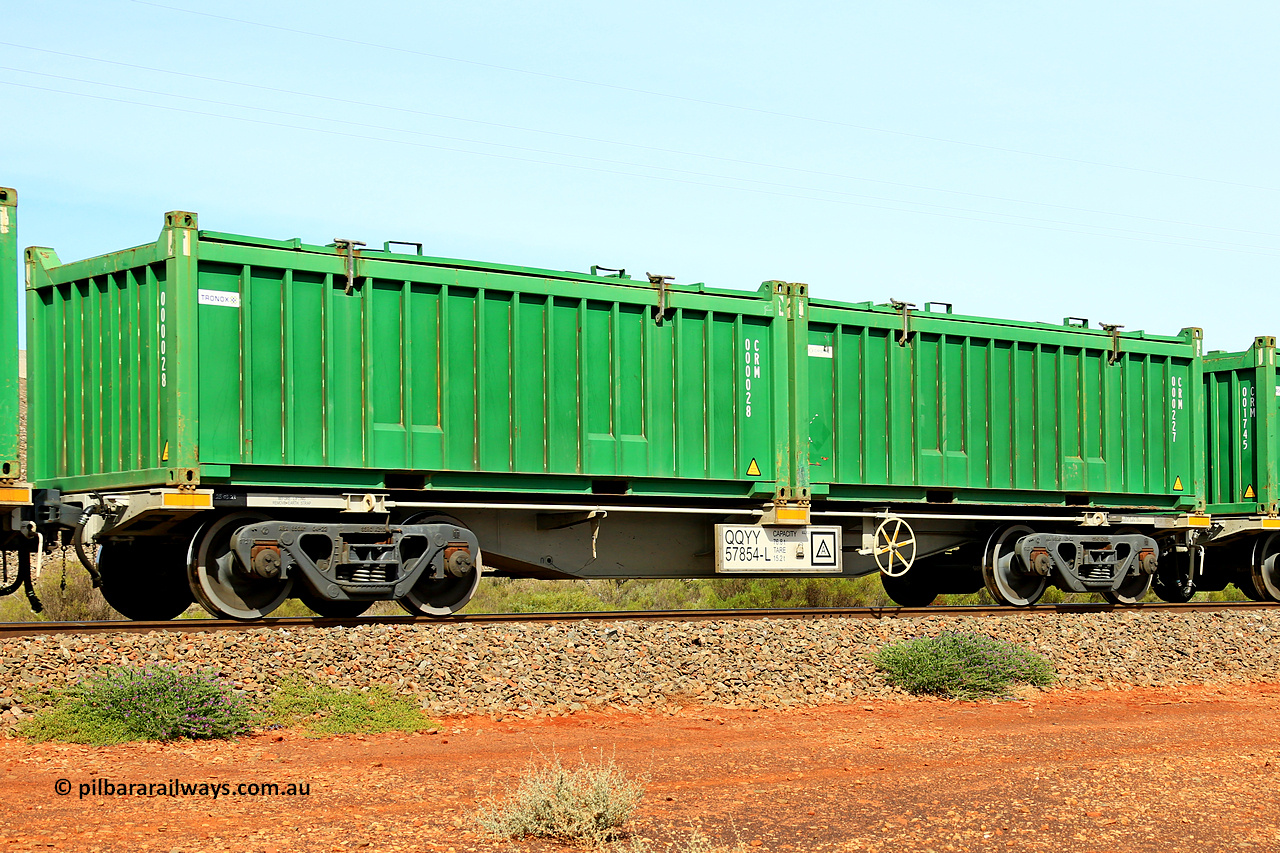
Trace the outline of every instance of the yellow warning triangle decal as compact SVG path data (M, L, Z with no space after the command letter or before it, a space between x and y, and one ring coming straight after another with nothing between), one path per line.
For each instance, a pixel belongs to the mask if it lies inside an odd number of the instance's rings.
M1244 499L1251 499L1256 497L1256 494L1251 484L1246 489L1244 493Z
M1183 491L1184 489L1180 476L1175 477L1175 482L1173 486L1174 491Z
M746 472L747 476L759 476L762 474L755 458L753 458L750 463Z
M161 461L168 461L169 457L169 444L166 440L163 450L162 454Z

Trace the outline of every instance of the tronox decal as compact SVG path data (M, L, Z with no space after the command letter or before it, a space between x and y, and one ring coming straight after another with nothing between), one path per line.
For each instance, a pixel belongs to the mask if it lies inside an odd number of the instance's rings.
M202 289L198 289L198 304L237 308L241 308L240 295L238 292L230 292Z

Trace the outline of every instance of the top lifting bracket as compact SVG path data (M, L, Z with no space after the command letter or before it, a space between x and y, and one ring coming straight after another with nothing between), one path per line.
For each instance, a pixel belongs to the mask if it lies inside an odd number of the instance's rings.
M899 346L906 346L911 338L912 334L910 327L910 312L918 307L915 304L896 300L891 298L890 303L893 309L901 313L902 317L902 329L898 339Z
M1125 326L1117 324L1101 324L1102 329L1111 335L1111 350L1108 357L1108 364L1114 364L1121 358L1121 339L1120 330Z
M650 283L658 286L658 301L654 314L655 320L658 325L662 324L667 309L666 300L668 292L667 283L673 280L675 276L646 273Z
M366 243L347 239L335 238L333 242L340 256L345 254L346 262L345 270L346 278L345 294L350 295L354 288L354 284L356 268L357 247L365 247Z

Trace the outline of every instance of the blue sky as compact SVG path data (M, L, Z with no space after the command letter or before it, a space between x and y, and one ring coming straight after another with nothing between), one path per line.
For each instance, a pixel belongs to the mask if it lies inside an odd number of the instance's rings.
M634 3L327 3L45 0L1 3L0 96L7 121L0 139L0 183L19 188L21 242L55 247L65 261L152 241L167 209L195 210L203 228L324 243L334 238L423 241L431 254L577 270L598 264L743 290L773 278L810 283L812 295L850 301L943 300L963 313L1057 322L1069 314L1164 334L1202 325L1209 348L1244 349L1257 334L1280 334L1280 132L1277 4L1160 2Z

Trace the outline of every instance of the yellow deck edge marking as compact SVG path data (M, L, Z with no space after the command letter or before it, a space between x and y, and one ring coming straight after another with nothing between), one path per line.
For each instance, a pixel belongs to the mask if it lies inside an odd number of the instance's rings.
M163 497L163 505L171 507L193 507L212 508L212 494L166 493Z

